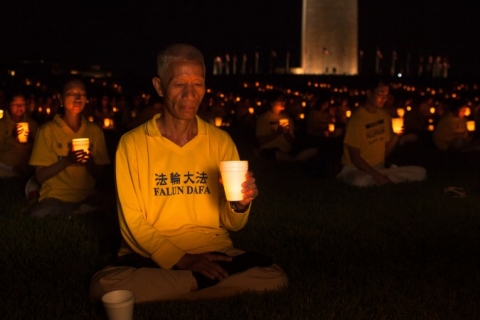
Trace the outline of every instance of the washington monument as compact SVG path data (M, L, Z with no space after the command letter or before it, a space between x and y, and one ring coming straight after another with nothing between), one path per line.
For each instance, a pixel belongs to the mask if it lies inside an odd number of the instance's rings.
M323 74L354 75L358 74L358 0L303 0L302 21L301 67L291 70L292 73L303 74Z

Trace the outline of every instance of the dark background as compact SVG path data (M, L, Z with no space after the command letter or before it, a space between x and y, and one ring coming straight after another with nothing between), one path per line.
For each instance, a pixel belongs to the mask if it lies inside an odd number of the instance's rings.
M134 75L152 75L155 69L155 57L159 48L170 42L187 42L198 46L204 53L209 67L216 55L237 54L239 59L246 52L251 62L255 51L259 52L264 65L273 49L277 54L276 66L283 66L287 50L291 55L291 67L300 65L301 17L302 1L252 0L233 1L225 0L196 1L192 0L122 1L98 1L94 4L87 4L77 1L54 2L17 0L2 3L0 11L0 36L1 40L0 61L4 64L26 60L42 59L71 65L86 70L96 63L115 74ZM377 45L383 54L382 64L389 67L393 49L398 53L398 68L405 64L407 52L411 55L412 68L421 56L446 56L451 64L451 76L476 76L479 72L480 4L476 1L453 0L433 1L421 0L409 1L359 0L359 49L364 51L362 72L373 72L375 56Z

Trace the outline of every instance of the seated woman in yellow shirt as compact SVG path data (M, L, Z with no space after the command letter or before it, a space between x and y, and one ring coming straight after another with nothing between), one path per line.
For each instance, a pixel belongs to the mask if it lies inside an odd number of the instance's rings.
M454 101L451 105L448 112L445 113L439 121L433 135L433 140L438 149L443 150L461 150L469 147L471 139L468 133L465 115L468 106L460 101Z
M105 198L97 195L95 185L110 162L102 129L94 123L87 121L81 114L87 100L86 88L81 80L73 80L66 83L63 88L63 93L60 98L63 104L63 112L56 114L54 118L41 126L36 138L30 162L35 168L35 177L41 185L39 203L32 208L30 215L38 217L43 217L49 215L61 215L66 216L93 211L103 203ZM89 138L89 150L72 151L72 140L75 138Z
M29 117L26 111L27 100L23 94L17 93L12 96L9 102L9 109L0 120L0 177L30 176L33 175L33 168L27 164L31 154L38 125L34 120ZM24 130L19 123L28 123L28 128L25 132L26 136L26 140L21 142L18 137Z

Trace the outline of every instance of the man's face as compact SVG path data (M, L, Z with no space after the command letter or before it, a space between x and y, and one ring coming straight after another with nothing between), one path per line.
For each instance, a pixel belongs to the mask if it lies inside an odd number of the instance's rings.
M22 117L26 110L26 102L24 98L20 96L18 97L14 97L11 102L10 105L10 114L15 116L18 117Z
M285 109L286 104L285 101L274 100L271 105L271 109L274 114L278 114Z
M383 108L388 98L389 94L389 87L390 86L381 84L382 85L377 86L375 90L373 92L369 91L367 93L367 97L370 104L376 108L380 109Z
M181 120L190 120L194 119L205 93L205 73L203 65L195 61L185 61L179 60L171 63L164 77L164 83L158 78L154 78L154 85L161 97L163 95L165 111L174 118Z

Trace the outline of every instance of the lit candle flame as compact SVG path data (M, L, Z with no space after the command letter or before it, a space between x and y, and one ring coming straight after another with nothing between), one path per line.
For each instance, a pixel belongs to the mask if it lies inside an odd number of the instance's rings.
M402 118L392 118L392 128L395 134L396 133L400 133L402 130L404 123L404 119Z
M475 121L471 120L472 121L467 121L467 130L470 131L475 131Z

